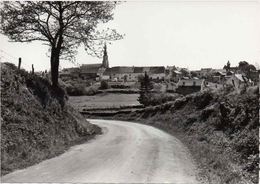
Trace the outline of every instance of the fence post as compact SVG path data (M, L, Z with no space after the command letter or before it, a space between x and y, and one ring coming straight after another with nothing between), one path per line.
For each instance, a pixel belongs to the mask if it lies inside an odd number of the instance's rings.
M19 58L18 65L18 70L20 70L22 60L20 56Z
M32 63L32 74L34 74L34 65Z

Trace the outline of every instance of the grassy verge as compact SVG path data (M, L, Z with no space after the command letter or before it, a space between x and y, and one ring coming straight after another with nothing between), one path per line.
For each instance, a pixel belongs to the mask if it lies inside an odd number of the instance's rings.
M97 134L101 132L100 128L87 122L77 111L67 104L66 99L66 95L62 88L52 88L47 79L32 75L23 70L18 71L16 67L12 64L5 63L1 63L1 174L3 175L11 172L17 169L21 169L62 153L71 146L93 138Z
M102 117L112 119L129 120L151 125L157 127L178 137L189 148L197 163L200 170L200 176L205 183L216 184L221 184L225 183L234 184L239 184L258 183L259 161L258 153L259 137L259 119L258 96L258 90L254 89L243 93L229 92L224 91L217 94L209 92L194 94L179 98L173 102L169 102L161 105L150 107L130 113L122 113L109 117Z

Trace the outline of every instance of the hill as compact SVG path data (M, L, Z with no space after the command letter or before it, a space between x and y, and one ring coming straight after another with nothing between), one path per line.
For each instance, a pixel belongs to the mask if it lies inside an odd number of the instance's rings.
M9 63L1 63L1 168L2 174L6 174L16 169L20 169L32 165L45 159L53 157L63 152L68 148L73 145L89 139L101 132L100 128L89 123L75 110L67 104L67 98L66 94L62 88L57 88L53 89L48 80L45 78L30 74L24 70L18 70L17 67Z

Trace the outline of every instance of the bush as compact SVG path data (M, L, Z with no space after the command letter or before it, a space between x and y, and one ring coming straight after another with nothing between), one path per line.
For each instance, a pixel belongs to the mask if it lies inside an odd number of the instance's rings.
M240 137L240 141L239 143L241 144L237 144L237 150L242 152L244 157L246 158L251 155L258 154L258 146L256 146L259 142L258 138L260 137L256 136L258 134L250 134L250 132L246 132L248 133L242 137L241 135ZM244 141L243 139L244 137Z
M228 83L225 87L224 85L224 93L227 94L233 91L235 90L233 89L235 89L233 85L229 84Z
M131 86L122 85L116 84L118 85L111 85L111 88L118 89L129 89L130 87Z
M108 87L109 87L107 82L105 81L101 81L101 84L99 89L104 90L104 89L108 89Z
M205 108L201 113L201 117L200 115L201 119L201 120L206 121L214 112L216 115L217 106L216 105L212 105L212 106Z
M85 94L85 86L83 85L73 85L75 86L71 85L67 85L66 88L66 92L67 90L68 95L73 96L81 96Z
M139 80L141 80L140 83L141 83L140 88L140 95L138 99L139 102L145 106L149 105L149 100L151 96L151 92L153 88L153 86L149 77L147 74L147 73L144 74L146 75Z
M198 109L202 109L206 107L206 106L210 104L210 103L213 98L213 96L211 92L207 91L208 92L205 92L201 94L199 94L195 96L193 101L194 101L195 104Z
M66 88L66 90L68 94L68 95L73 96L83 96L85 95L90 96L95 95L101 92L98 91L98 88L93 87L89 87L87 88L83 85L77 85L73 86L69 85Z
M178 110L185 106L186 105L188 101L186 97L182 97L184 98L179 98L176 100L175 101L172 109L174 109Z
M170 95L163 93L152 93L148 96L150 97L146 99L146 104L149 105L155 106L158 105L163 104L167 102L176 100L180 95L176 94L177 95Z
M84 95L92 96L102 92L98 91L98 88L92 87L88 87L90 88L85 88L84 91Z

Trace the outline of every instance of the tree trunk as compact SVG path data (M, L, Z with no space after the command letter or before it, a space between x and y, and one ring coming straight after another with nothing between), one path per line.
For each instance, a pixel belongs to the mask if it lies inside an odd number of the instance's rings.
M52 85L53 87L57 87L58 85L59 66L59 60L60 50L56 48L52 48L51 55L51 75Z
M52 85L53 87L57 87L58 85L59 65L59 60L61 49L62 44L63 42L62 31L61 29L58 33L58 37L57 40L56 40L54 45L52 45L51 56L51 73Z

